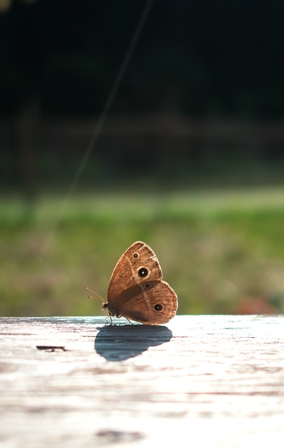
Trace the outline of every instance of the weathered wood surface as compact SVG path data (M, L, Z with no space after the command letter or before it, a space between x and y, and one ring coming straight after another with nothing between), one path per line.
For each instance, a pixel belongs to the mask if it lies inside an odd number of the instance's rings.
M122 319L114 320L119 326L107 326L103 317L0 318L0 447L59 447L127 446L148 447L152 446L171 447L177 444L181 447L240 448L263 447L284 448L284 316L177 316L167 326L155 327L132 325Z

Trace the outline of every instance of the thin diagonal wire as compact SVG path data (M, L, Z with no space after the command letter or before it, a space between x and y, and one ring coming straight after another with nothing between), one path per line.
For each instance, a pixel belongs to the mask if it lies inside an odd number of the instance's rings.
M78 168L76 172L73 180L70 186L69 195L73 193L77 185L79 179L87 162L100 133L106 118L125 73L130 60L142 30L151 7L154 0L147 0L146 4L143 11L137 26L125 55L121 66L119 70L116 78L108 97L103 110L96 126L93 134L87 146Z
M122 80L130 61L132 55L143 28L151 7L154 0L147 0L145 6L131 40L121 65L102 112L93 132L92 136L85 150L70 186L60 210L58 213L56 221L45 245L45 249L43 251L49 246L50 241L52 238L65 213L67 206L71 198L75 191L83 171L94 147L97 141L106 118L111 107Z

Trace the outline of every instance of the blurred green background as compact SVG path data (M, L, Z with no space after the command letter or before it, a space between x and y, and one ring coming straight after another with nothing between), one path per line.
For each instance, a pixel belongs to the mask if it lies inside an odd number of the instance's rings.
M179 313L284 313L284 113L283 58L284 30L283 25L284 3L274 1L261 5L254 0L214 3L207 1L152 1L145 21L131 57L124 60L146 5L146 1L40 0L0 0L0 314L8 316L93 315L102 313L100 300L88 299L84 284L105 298L111 273L119 257L133 241L142 240L152 246L161 263L165 278L177 292L179 299ZM115 91L102 126L98 126L123 61L127 67Z

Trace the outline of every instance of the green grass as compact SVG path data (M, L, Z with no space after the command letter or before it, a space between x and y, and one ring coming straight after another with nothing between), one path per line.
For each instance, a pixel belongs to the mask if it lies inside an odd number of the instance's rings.
M175 289L179 297L179 313L234 313L249 309L259 312L284 312L284 187L275 188L195 191L178 191L153 195L102 192L95 195L78 195L66 202L63 197L45 196L33 203L27 203L15 197L0 200L0 315L93 315L101 313L99 301L88 299L82 285L87 285L106 298L108 283L113 267L124 250L135 240L144 240L153 247L161 263L165 278Z

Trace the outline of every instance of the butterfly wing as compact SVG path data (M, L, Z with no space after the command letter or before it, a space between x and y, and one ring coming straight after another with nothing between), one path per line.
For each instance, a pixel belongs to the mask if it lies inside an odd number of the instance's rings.
M173 317L177 308L177 297L174 291L166 282L162 281L162 271L156 255L152 249L145 243L138 241L130 246L118 261L112 273L108 290L108 307L112 315L121 315L139 322L155 324L158 323L165 323Z
M157 325L166 323L175 316L177 308L177 297L175 292L169 285L169 284L163 281L151 281L141 285L144 289L134 296L132 296L130 300L126 301L122 308L121 314L131 320L143 323L144 324Z
M147 280L153 279L158 280L162 280L162 272L157 257L151 248L143 242L135 242L127 249L118 261L111 276L107 295L109 304L111 304L119 298L123 292L140 284L142 279ZM136 291L140 291L139 287Z

